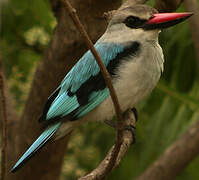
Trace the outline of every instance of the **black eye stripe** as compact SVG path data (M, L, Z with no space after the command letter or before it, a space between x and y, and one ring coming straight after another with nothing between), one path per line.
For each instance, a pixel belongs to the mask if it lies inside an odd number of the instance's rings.
M124 23L127 27L132 28L139 28L143 26L147 20L138 18L139 17L132 16L128 16L124 21Z

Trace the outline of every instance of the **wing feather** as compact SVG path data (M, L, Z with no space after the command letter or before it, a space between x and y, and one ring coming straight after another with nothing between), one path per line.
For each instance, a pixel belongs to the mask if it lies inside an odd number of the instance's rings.
M73 112L74 118L79 118L83 116L93 109L97 106L107 98L109 94L109 90L105 87L98 90L95 89L96 83L99 85L104 83L99 82L95 82L94 76L95 77L101 73L99 67L90 51L88 51L71 70L65 77L61 83L61 88L57 96L52 103L47 113L47 120L55 118L56 116L63 117L68 115ZM123 51L123 46L115 44L100 43L96 43L95 47L102 59L106 67L107 67L111 60L113 60L117 55ZM84 103L81 102L80 99L88 96L88 102ZM104 78L99 78L95 81L104 81ZM89 80L94 82L86 84ZM81 87L81 93L79 91Z

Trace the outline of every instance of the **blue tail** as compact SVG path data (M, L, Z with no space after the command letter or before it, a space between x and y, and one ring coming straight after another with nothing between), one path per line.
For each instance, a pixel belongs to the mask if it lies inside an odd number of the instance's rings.
M41 148L45 145L48 141L56 132L59 128L61 124L61 122L59 122L47 128L38 138L29 148L17 162L13 167L11 170L11 172L15 172L16 171L29 159Z

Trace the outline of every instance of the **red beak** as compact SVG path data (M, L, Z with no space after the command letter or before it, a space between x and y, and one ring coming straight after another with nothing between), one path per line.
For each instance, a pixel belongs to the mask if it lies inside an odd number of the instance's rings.
M189 12L185 12L183 13L158 13L153 15L152 18L151 18L145 23L144 28L149 30L152 29L160 29L167 28L171 26L175 25L183 21L193 15L194 14Z

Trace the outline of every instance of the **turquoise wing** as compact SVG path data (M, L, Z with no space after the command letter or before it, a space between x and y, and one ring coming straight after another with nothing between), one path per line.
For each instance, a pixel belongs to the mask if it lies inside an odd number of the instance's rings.
M62 118L68 115L72 114L74 119L79 118L83 116L96 107L102 102L109 96L109 91L107 88L99 67L90 51L88 51L71 70L66 76L63 80L58 88L60 92L55 91L56 96L50 104L48 102L49 108L46 114L46 120L52 119L57 117ZM123 46L115 44L105 43L96 43L95 47L102 59L105 66L108 67L114 60L117 56L119 54L124 50ZM53 95L50 97L54 97Z

